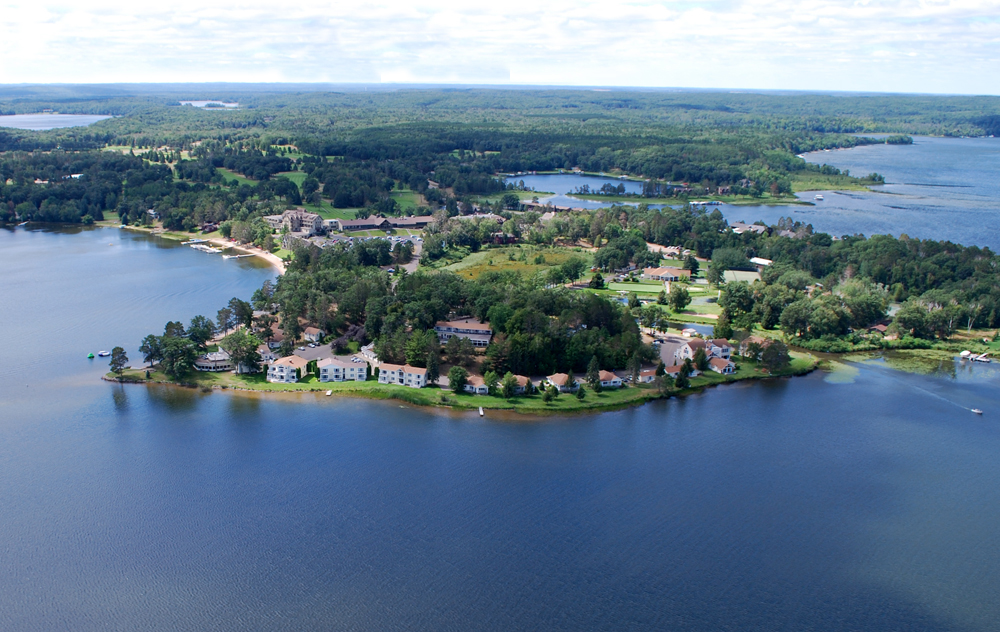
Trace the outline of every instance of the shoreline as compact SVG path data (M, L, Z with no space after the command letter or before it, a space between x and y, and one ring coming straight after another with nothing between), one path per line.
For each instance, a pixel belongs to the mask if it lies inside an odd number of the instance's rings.
M263 250L255 246L242 244L238 245L221 237L211 237L205 238L166 231L161 229L130 226L123 229L119 227L119 230L126 230L143 233L178 242L193 239L201 239L213 245L228 249L232 249L261 258L265 261L281 276L285 272L284 261L272 253ZM112 224L100 223L104 227L113 228Z
M652 401L700 393L711 387L750 381L786 379L810 374L821 367L823 360L812 353L800 353L794 358L800 361L799 367L790 366L787 371L774 375L755 372L741 375L724 375L707 372L692 380L696 383L686 389L671 389L665 394L660 394L653 385L634 385L596 393L588 388L585 400L577 400L573 393L563 393L550 405L532 405L541 401L540 396L521 396L508 400L491 396L463 394L459 395L444 389L396 387L372 381L358 382L295 383L302 386L298 388L253 388L249 386L203 383L141 377L147 369L129 369L122 380L109 373L102 376L102 380L117 384L165 385L180 388L200 389L204 392L225 391L277 395L301 394L305 393L322 394L329 390L337 397L384 400L394 400L426 408L460 411L475 411L481 407L486 411L512 413L526 417L544 417L563 414L581 414L607 412L640 406ZM616 395L611 401L596 401Z

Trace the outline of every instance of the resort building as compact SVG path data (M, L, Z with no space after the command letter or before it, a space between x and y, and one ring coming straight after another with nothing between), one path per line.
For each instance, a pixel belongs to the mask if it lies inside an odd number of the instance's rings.
M676 379L682 368L684 364L676 364L678 365L669 366L665 368L666 374L672 378ZM692 367L692 370L689 377L696 377L702 373L696 368Z
M269 364L277 360L278 356L276 352L272 350L267 344L262 344L256 349L261 359L261 364Z
M305 373L308 362L303 358L294 355L281 358L269 365L266 378L268 382L279 383L293 383L298 381Z
M675 352L675 361L682 362L686 359L693 359L698 349L704 349L706 355L709 359L714 358L720 358L728 360L731 356L732 352L732 348L728 341L724 339L712 339L708 340L695 338L680 346Z
M397 365L383 362L379 368L379 375L378 379L379 383L388 384L396 384L403 385L414 388L423 388L426 384L426 369L415 367L408 365Z
M556 387L561 392L574 392L579 389L579 385L575 380L571 387L569 384L569 375L564 373L558 373L546 377L548 383Z
M380 367L381 363L374 349L374 342L373 342L360 348L359 356L372 367L372 369Z
M638 383L652 383L656 377L656 373L655 369L649 369L640 371Z
M317 365L320 382L365 381L367 378L367 373L368 367L366 363L360 362L345 361L335 358L326 358L318 361Z
M650 280L668 282L675 282L684 279L691 279L691 271L685 269L669 267L656 267L654 268L646 268L643 270L642 277Z
M308 212L302 209L295 209L286 211L279 215L273 215L265 216L264 218L272 229L280 231L287 226L289 232L303 234L307 237L321 232L323 227L323 220L321 216L317 214Z
M482 377L478 376L469 376L464 387L465 391L473 394L482 395L488 394L489 390Z
M453 321L438 321L434 328L442 344L451 338L456 336L470 340L474 347L486 348L489 344L492 336L492 331L488 323L482 323L477 319L469 318Z
M618 388L622 386L622 379L612 372L601 370L599 374L600 383L603 388Z
M199 371L217 372L224 371L230 371L235 368L229 354L225 351L220 349L219 351L208 353L198 357L194 363L194 368Z
M532 383L529 378L525 376L519 375L513 375L517 381L517 385L514 390L514 393L519 395L523 394L527 391L528 385Z
M768 228L765 226L754 224L746 224L742 222L735 222L729 226L735 234L742 234L745 232L750 232L758 234L764 234L768 232Z
M772 339L760 337L761 336L752 335L740 342L739 351L739 355L743 357L748 357L751 343L759 346L762 351L773 342Z

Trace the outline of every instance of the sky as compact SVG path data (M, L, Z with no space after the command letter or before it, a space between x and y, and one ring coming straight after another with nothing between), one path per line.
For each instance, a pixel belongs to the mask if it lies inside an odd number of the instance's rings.
M132 3L80 0L67 2L0 0L0 83L291 82L513 84L992 94L1000 94L1000 0L702 0L615 2L564 0L346 2L170 0L162 3Z

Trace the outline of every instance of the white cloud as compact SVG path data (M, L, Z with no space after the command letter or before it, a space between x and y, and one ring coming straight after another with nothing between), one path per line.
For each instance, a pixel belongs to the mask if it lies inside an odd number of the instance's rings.
M488 2L316 2L304 0L286 4L256 1L219 4L189 0L124 8L120 3L82 0L69 5L0 0L0 83L228 81L526 83L566 85L664 86L976 93L1000 94L1000 35L1000 0L697 0L650 2L534 1Z

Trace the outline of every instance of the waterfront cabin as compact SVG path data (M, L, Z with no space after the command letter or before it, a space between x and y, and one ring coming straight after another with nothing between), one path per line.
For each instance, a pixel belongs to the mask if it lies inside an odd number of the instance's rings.
M656 377L656 373L655 369L649 369L640 371L638 383L644 383L646 384L654 382Z
M465 392L478 395L486 395L489 391L488 386L480 376L469 376L464 387Z
M274 383L295 383L305 375L308 362L303 358L293 355L280 358L268 366L266 381Z
M346 361L336 358L326 358L318 361L317 366L320 382L366 381L367 377L367 364L363 363Z
M720 358L713 358L709 360L709 368L717 373L727 375L735 373L735 366L732 360Z
M546 377L546 381L557 388L561 392L576 392L579 388L579 384L575 380L571 387L569 384L569 375L564 373L558 373Z
M379 368L379 375L378 379L379 383L404 385L413 388L423 388L426 384L426 369L415 367L408 365L398 365L382 362Z
M306 327L303 332L303 337L307 340L314 343L319 343L325 335L323 331L315 327Z
M665 367L666 374L672 378L676 379L680 372L684 364L678 364L671 366ZM696 377L702 373L696 368L692 367L692 370L688 377Z
M599 371L599 377L602 388L618 388L622 386L622 379L612 372L603 370Z

